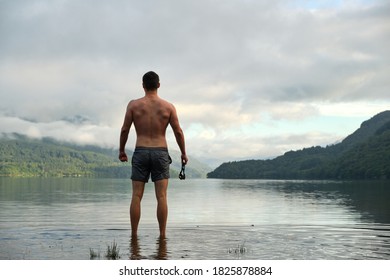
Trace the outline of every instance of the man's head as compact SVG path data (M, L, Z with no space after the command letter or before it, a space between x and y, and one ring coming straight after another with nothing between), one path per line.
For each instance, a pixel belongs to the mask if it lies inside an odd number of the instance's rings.
M155 72L151 71L144 74L143 79L143 85L144 89L149 91L158 89L160 85L159 81L159 77Z

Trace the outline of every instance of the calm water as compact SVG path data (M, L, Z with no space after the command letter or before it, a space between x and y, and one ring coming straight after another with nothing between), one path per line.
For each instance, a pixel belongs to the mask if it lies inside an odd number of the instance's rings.
M115 179L47 178L20 179L0 178L0 259L90 259L90 248L103 259L108 246L116 241L121 259L390 259L390 182L271 181L267 180L171 180L168 194L169 208L167 239L160 241L158 237L158 226L155 216L154 188L150 183L146 188L142 206L142 214L138 240L131 240L128 209L131 193L130 180Z

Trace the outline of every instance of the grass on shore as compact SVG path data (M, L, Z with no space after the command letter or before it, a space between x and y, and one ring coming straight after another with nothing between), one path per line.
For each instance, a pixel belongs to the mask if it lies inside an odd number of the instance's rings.
M106 255L105 254L106 259L111 260L116 260L120 258L119 253L119 248L117 246L117 242L116 244L115 239L110 247L110 245L107 246L107 250Z
M107 246L107 250L105 254L105 258L108 260L116 260L120 259L119 250L120 252L120 250L117 244L114 239L112 244ZM94 251L91 247L90 250L90 260L100 259L101 255L100 256L100 251L98 252Z

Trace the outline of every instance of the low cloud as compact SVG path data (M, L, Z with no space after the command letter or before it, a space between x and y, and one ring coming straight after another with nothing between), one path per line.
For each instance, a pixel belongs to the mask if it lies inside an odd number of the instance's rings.
M84 121L82 123L64 120L48 122L47 123L39 122L39 123L14 117L0 116L0 120L2 124L2 133L8 134L19 133L32 138L36 138L40 139L44 137L50 137L60 141L76 143L82 145L87 145L89 144L112 148L118 145L119 141L118 139L119 131L113 129L113 128L95 125ZM75 118L79 118L79 116L75 116Z

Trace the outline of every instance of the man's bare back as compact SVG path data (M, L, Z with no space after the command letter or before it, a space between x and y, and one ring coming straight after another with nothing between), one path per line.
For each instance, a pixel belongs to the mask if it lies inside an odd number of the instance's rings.
M136 131L137 136L136 147L167 147L167 144L165 136L167 126L170 122L171 116L176 114L173 105L155 95L148 95L144 97L130 102L128 106L128 113L131 114Z

